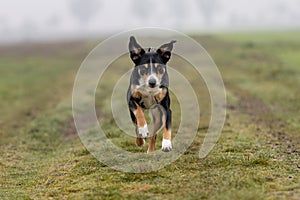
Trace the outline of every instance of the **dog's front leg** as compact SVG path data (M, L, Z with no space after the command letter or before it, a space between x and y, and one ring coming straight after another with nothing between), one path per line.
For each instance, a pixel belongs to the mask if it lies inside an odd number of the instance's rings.
M162 88L161 92L155 96L157 101L164 109L166 117L165 117L163 133L162 150L162 151L167 152L171 151L172 150L171 135L172 117L172 112L170 108L170 99L169 95L168 90L167 88Z
M140 138L145 138L147 137L149 132L148 129L146 120L144 114L143 110L136 102L135 105L136 103L136 108L133 112L136 118L137 124L136 122L137 128L137 137Z
M131 114L132 119L136 126L136 133L137 137L136 142L137 146L141 146L145 143L144 138L146 138L148 135L148 129L146 121L143 110L139 104L137 103L139 99L139 96L134 96L136 97L131 96L128 103L129 103L129 107Z
M162 147L162 151L167 152L171 151L172 150L171 135L172 116L172 113L170 109L169 108L166 112L166 120L164 125L163 136Z

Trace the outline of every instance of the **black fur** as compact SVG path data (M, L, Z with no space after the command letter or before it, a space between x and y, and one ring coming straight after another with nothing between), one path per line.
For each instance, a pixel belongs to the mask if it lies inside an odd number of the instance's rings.
M158 120L162 121L162 114L166 115L164 123L167 130L171 129L172 119L172 113L170 107L170 99L168 90L169 84L169 78L167 72L166 64L169 60L171 56L171 52L175 41L172 41L159 47L156 51L150 49L146 52L137 42L135 38L132 36L130 37L129 48L130 57L135 65L133 71L131 75L129 88L127 94L127 99L131 118L134 124L137 125L137 120L134 112L139 105L143 109L149 109L148 105L145 105L144 99L149 97L151 101L152 95L155 100L153 105L157 104L164 108L164 112L159 111L161 114L160 119L153 119L153 121ZM156 86L155 90L160 91L164 91L165 96L161 99L157 99L156 96L150 93L151 92L147 93L148 89L152 91L147 87L148 81L144 82L145 86L143 86L146 92L142 91L141 92L137 89L136 91L131 91L135 88L142 86L140 82L152 75L150 73L154 74L153 77L155 77L159 83ZM144 79L141 77L144 76ZM162 123L159 124L162 125Z

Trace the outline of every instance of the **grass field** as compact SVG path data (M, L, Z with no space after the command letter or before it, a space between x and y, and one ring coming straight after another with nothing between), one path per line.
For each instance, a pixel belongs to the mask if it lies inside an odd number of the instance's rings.
M220 139L210 154L204 159L198 159L198 153L210 118L209 99L203 82L195 80L190 81L204 93L198 94L203 115L197 137L187 151L175 162L158 171L144 174L131 174L116 171L99 162L87 151L78 138L72 119L71 97L73 84L76 73L82 61L88 53L98 42L89 41L58 43L28 44L4 45L0 46L0 187L0 199L143 199L147 198L162 199L300 199L300 159L299 155L300 141L300 89L300 43L299 32L287 32L265 33L250 33L207 35L194 35L193 37L205 47L216 63L224 79L228 99L226 122ZM145 151L146 147L139 149L134 145L135 140L123 137L121 132L115 127L110 115L98 115L115 143L130 151ZM108 105L110 100L98 91L97 96L101 100L96 103L97 110ZM179 106L174 102L174 111ZM121 66L122 62L114 64ZM174 121L178 120L175 114Z

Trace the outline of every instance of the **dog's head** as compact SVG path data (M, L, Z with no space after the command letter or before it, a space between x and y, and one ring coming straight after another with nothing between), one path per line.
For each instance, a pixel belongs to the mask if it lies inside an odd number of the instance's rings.
M135 38L132 36L130 37L129 48L130 56L135 65L132 76L134 80L132 80L135 85L144 86L151 88L168 87L168 76L166 70L166 64L169 60L171 56L171 52L173 48L173 44L177 41L172 41L159 47L156 51L150 47L147 52L138 44Z

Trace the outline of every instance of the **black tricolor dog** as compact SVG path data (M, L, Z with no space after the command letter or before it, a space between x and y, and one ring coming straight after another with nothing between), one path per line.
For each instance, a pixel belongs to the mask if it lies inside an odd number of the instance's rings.
M130 37L129 48L130 56L135 65L134 69L131 75L130 84L127 95L128 104L132 121L133 121L136 127L136 144L141 147L145 142L144 138L146 138L149 134L146 120L144 116L144 109L150 109L153 120L153 129L150 135L150 141L147 153L153 153L156 139L156 134L161 127L164 125L162 147L162 151L167 152L172 150L171 137L171 131L172 113L170 109L170 99L168 90L169 80L167 72L166 64L170 59L174 41L160 46L155 52L151 47L147 52L137 43L135 38L132 36Z

